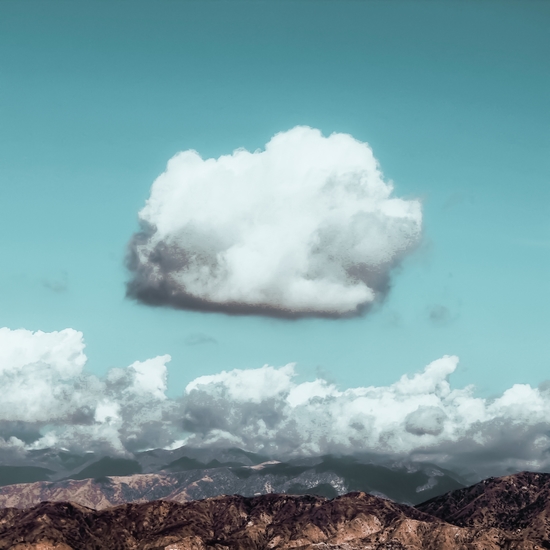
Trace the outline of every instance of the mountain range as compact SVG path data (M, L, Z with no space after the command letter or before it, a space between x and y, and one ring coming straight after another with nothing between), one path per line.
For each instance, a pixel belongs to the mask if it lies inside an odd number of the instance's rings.
M268 494L254 497L222 496L184 503L162 500L129 504L97 510L69 502L45 502L29 509L0 508L0 550L239 550L296 549L309 550L535 550L550 547L550 474L524 472L512 476L488 479L475 485L446 493L413 507L362 492L354 492L331 499L314 495Z
M4 464L0 469L0 507L28 508L44 501L71 501L97 510L130 502L144 502L160 499L182 502L230 494L253 496L270 493L291 494L310 494L332 498L354 491L360 491L391 499L397 502L414 505L446 492L466 486L468 482L456 474L429 463L385 461L384 465L367 456L325 456L280 460L238 449L200 449L184 447L174 450L157 449L134 454L131 458L97 456L92 453L77 455L61 450L46 449L29 452L19 464Z

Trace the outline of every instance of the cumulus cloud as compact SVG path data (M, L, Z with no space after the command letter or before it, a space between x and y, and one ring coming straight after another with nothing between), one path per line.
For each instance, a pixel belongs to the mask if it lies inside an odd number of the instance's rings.
M238 314L253 313L294 318L313 315L334 317L356 315L388 292L390 271L419 243L422 223L421 204L416 200L406 200L392 196L392 184L385 181L370 147L346 134L335 134L325 137L317 130L307 127L297 127L273 136L263 151L248 152L242 148L217 159L203 159L196 151L188 150L174 156L152 186L150 198L138 215L142 230L133 236L129 246L128 265L131 275L126 294L146 304Z
M111 369L104 380L84 372L85 361L83 333L70 329L49 333L0 328L0 385L2 392L0 403L0 447L25 445L29 448L39 448L52 446L63 447L78 451L103 449L112 452L122 453L152 442L156 445L165 445L173 439L168 433L171 423L163 425L168 413L176 404L166 400L166 364L171 358L167 355L135 363L124 369Z
M459 359L455 356L445 356L431 363L421 371L411 376L405 375L390 386L353 388L342 390L324 380L294 383L294 364L277 369L269 366L247 371L235 370L197 379L187 386L184 401L185 428L194 434L186 440L191 445L217 444L233 444L252 450L285 455L315 455L327 453L368 453L388 457L427 460L458 469L468 468L482 475L495 475L523 469L542 469L550 467L550 395L548 391L521 384L515 385L493 400L476 397L473 385L456 390L451 387L449 377L456 369Z
M405 418L405 430L410 433L421 436L425 434L438 435L443 431L444 426L444 422L447 417L445 413L440 407L428 406L420 406L414 411L408 414Z
M0 329L0 458L12 460L32 449L51 447L81 452L91 450L124 455L145 448L179 446L235 446L277 457L316 455L331 453L364 453L382 458L424 460L452 468L469 469L481 475L499 475L509 471L546 469L550 467L550 392L546 383L537 389L525 384L514 385L497 398L487 399L476 396L474 387L452 388L449 378L459 364L456 356L445 356L432 362L419 372L403 376L391 385L342 389L321 378L298 383L294 364L277 367L266 365L256 369L222 371L217 374L198 377L189 383L177 399L166 396L167 355L133 363L125 368L113 368L102 379L86 373L83 334L71 329L50 333Z
M66 417L72 406L71 381L78 377L86 360L83 350L84 346L81 333L70 329L59 332L47 333L39 331L34 333L24 330L11 331L6 328L0 328L0 386L2 390L2 398L0 402L0 416L3 420L29 422Z

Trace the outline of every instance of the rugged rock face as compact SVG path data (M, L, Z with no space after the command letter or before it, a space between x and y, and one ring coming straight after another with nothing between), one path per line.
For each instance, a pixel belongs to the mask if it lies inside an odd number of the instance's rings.
M503 535L494 529L479 530L454 526L412 508L363 493L353 493L331 500L313 496L267 495L251 498L236 496L219 497L182 504L164 501L141 504L129 504L101 511L97 511L70 503L44 503L29 510L4 509L0 511L0 550L93 550L97 549L138 550L197 550L324 549L357 550L361 549L426 550L466 549L473 550L495 550L502 547Z
M523 472L515 475L498 478L489 478L475 485L434 498L415 508L458 526L480 529L491 527L507 532L511 536L525 540L538 540L541 548L550 548L550 474L542 473Z
M269 494L254 497L222 496L186 502L190 495L182 491L180 501L160 500L109 507L105 487L92 500L90 484L111 483L111 500L131 498L121 480L132 482L135 490L144 479L147 490L142 489L143 500L151 500L156 494L172 490L169 476L139 475L115 478L115 485L111 481L67 480L65 490L78 498L80 489L92 503L95 509L70 502L44 502L28 509L8 507L0 510L0 550L261 550L293 549L308 550L526 550L550 549L550 474L525 472L501 478L491 478L470 487L453 491L425 502L414 508L362 492L351 493L331 499L312 495ZM14 500L24 504L23 496L13 493ZM20 486L23 491L36 484ZM211 484L212 480L200 479L202 483ZM156 484L148 483L155 478Z

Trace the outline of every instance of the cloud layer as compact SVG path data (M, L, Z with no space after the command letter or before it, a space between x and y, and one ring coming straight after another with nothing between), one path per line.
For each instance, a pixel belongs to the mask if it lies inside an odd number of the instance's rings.
M390 271L418 244L421 235L422 215L419 201L392 197L392 185L384 181L377 162L369 146L343 133L325 137L317 130L305 126L274 135L263 151L248 152L242 148L217 159L202 159L196 151L182 151L169 161L166 170L153 184L150 197L138 216L142 229L130 241L128 264L132 277L127 286L127 295L148 304L240 314L251 313L288 317L315 315L339 317L358 314L388 291Z
M324 379L295 383L295 366L291 364L278 368L266 365L257 369L224 371L192 380L177 399L168 399L166 393L167 355L135 363L125 368L112 369L101 379L86 373L83 335L71 329L50 333L0 329L0 460L12 460L31 449L54 447L80 452L89 451L122 454L153 447L172 447L185 444L196 446L235 446L280 457L342 453L367 453L373 456L430 461L453 468L468 469L482 475L496 475L523 469L548 469L550 465L550 392L546 386L515 385L493 400L476 397L472 387L457 389L450 387L449 378L459 362L456 356L443 356L412 376L404 375L391 386L350 388L342 391Z
M342 391L322 379L298 384L293 382L294 364L277 369L268 365L256 370L237 370L198 378L187 386L184 407L185 428L194 433L186 442L197 445L219 442L274 454L315 455L327 453L373 453L381 456L429 461L459 469L468 468L482 475L495 475L523 469L542 469L550 467L550 391L519 384L507 390L498 398L490 400L474 396L474 386L458 389L451 388L448 378L456 369L459 359L455 356L443 356L412 376L405 375L390 386L352 388Z

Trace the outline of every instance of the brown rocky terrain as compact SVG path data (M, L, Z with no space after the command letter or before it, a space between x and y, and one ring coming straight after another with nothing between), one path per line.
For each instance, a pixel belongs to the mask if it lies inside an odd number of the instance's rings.
M160 500L94 509L71 502L44 502L29 509L0 508L0 550L208 550L258 550L262 549L339 550L533 550L550 548L550 474L524 472L501 478L491 478L475 485L434 498L414 508L362 492L355 492L332 499L311 495L268 494L254 497L222 496L187 502Z
M541 548L550 548L550 474L542 473L522 472L517 474L499 478L490 478L472 486L437 497L419 505L415 508L458 526L479 529L483 529L490 526L526 540L538 540Z
M94 550L98 549L189 550L241 550L280 549L356 550L361 549L414 550L418 549L435 550L455 549L491 550L503 547L503 534L494 529L477 529L457 527L413 508L363 493L353 493L331 500L315 496L265 495L252 498L236 496L217 497L183 504L163 501L140 504L129 504L100 511L93 510L71 503L43 503L29 510L7 508L0 511L0 550ZM533 546L508 546L508 548L536 548Z
M70 501L79 505L98 510L132 502L138 503L162 499L178 502L184 502L203 497L202 484L212 484L208 477L182 484L178 476L157 474L137 474L132 476L118 476L79 480L67 480L56 482L41 482L11 485L0 488L0 508L10 507L17 508L30 508L44 502L63 502Z

